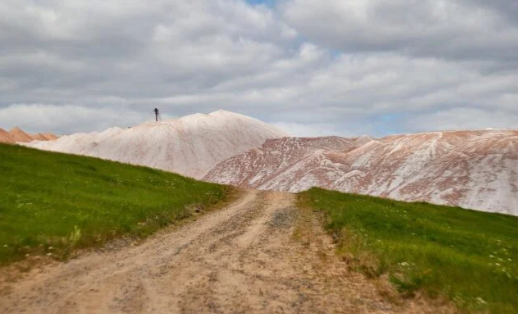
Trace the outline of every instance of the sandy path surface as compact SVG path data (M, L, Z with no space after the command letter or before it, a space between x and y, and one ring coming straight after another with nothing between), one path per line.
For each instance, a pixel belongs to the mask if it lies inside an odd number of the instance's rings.
M402 313L437 313L437 309L414 304L397 305L383 300L372 283L357 274L349 273L344 264L335 257L330 239L321 230L318 223L312 223L311 242L293 238L293 232L300 220L300 211L294 208L294 195L283 193L250 191L229 207L206 215L194 222L168 233L161 233L138 246L107 253L91 253L69 262L45 267L44 272L34 272L8 287L9 293L0 296L0 313Z

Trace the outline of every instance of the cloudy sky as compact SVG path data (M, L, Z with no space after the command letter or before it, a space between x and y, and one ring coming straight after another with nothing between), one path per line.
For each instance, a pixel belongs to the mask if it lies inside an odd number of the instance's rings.
M316 135L335 134L347 136L365 134L380 136L388 134L453 129L518 128L518 1L511 0L149 0L1 0L0 5L0 127L7 129L17 125L29 131L52 131L60 134L101 130L114 125L131 126L152 118L154 107L160 108L163 116L171 118L197 112L207 113L221 108L252 116L277 125L295 135Z

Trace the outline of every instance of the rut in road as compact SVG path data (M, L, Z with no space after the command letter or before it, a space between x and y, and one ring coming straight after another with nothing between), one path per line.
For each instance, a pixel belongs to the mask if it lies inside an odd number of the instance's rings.
M315 240L310 244L294 239L293 234L300 212L294 205L295 196L287 193L247 191L245 195L227 208L207 214L196 221L171 232L162 233L135 247L124 248L116 252L88 254L66 263L49 266L42 272L35 272L7 287L10 293L0 296L0 307L3 313L402 313L431 313L437 310L426 305L410 303L403 306L384 301L374 286L360 275L348 272L344 264L334 257L332 244L328 236L323 233L318 223L313 223Z

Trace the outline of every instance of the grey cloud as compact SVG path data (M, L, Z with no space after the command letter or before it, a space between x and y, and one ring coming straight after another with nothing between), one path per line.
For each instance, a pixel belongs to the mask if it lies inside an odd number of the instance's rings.
M398 51L409 55L452 59L457 60L497 60L515 65L518 58L515 52L518 47L518 26L503 17L504 13L515 15L505 9L512 7L516 13L514 0L500 0L500 5L482 5L480 1L457 0L447 1L426 0L422 1L404 0L385 1L381 0L348 1L332 0L323 2L316 0L288 0L282 7L283 13L289 23L302 34L314 41L345 52L378 51Z
M286 128L295 135L352 135L369 134L379 136L389 133L428 130L448 126L410 122L430 116L437 122L450 113L449 126L472 127L474 122L460 115L467 112L487 115L486 120L478 119L482 127L489 125L511 127L518 118L518 77L513 69L518 63L514 54L516 30L508 18L512 7L485 5L478 1L459 0L455 2L415 1L411 10L407 8L408 1L339 1L289 0L277 7L251 6L240 0L68 1L22 1L8 0L0 2L0 127L7 128L18 125L31 131L54 131L60 133L100 130L115 125L125 127L152 118L152 108L159 107L166 118L197 112L208 112L222 108L253 116ZM350 7L350 3L358 3L361 7ZM442 9L436 3L446 3Z
M22 5L17 1L3 2L0 30L2 43L0 53L3 77L15 80L26 92L29 87L45 88L51 86L63 89L73 89L77 94L90 95L94 92L135 97L165 96L176 91L211 87L229 78L255 72L275 58L286 54L279 43L292 41L293 35L286 26L274 20L269 11L256 11L243 3L238 4L234 1L213 1L198 0L189 2L179 1L127 1L123 2L69 1L48 1ZM18 102L39 101L24 93ZM21 95L21 91L17 90L12 94ZM272 38L273 42L266 42L265 38Z
M463 0L468 4L473 4L482 6L489 9L506 18L507 22L518 25L518 2L511 0L494 0L490 1L484 0Z

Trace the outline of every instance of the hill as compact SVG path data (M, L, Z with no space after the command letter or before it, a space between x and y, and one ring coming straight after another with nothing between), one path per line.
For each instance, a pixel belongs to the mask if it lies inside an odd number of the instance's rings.
M103 244L108 240L122 235L145 236L161 227L190 216L195 208L200 211L226 199L228 188L214 184L199 182L173 174L148 168L132 166L93 158L46 152L13 145L0 144L0 233L0 265L24 258L28 254L49 254L60 257L66 256L72 249Z
M300 207L321 211L325 216L326 227L338 244L339 252L351 268L362 272L371 277L387 276L403 294L411 295L418 291L423 291L433 297L444 296L456 303L459 308L475 313L518 313L518 299L516 295L518 284L518 217L467 210L424 203L407 203L366 196L347 194L314 188L299 195L298 203Z
M0 128L0 143L14 143L9 133L10 132L5 131L5 130Z
M486 211L518 215L518 131L507 131L485 130L483 131L439 132L391 136L380 139L366 137L350 138L325 137L321 138L285 138L266 141L260 149L253 149L240 155L232 157L213 168L203 179L208 181L266 190L300 192L315 186L333 190L384 197L408 201L424 201L438 204L459 206Z
M38 141L46 141L50 140L50 139L46 137L46 136L41 133L38 133L31 135L32 139Z
M9 134L13 142L29 142L33 140L34 140L32 136L24 132L24 131L17 127L15 127L9 131Z
M19 128L15 127L8 132L0 128L0 143L7 143L11 144L19 142L20 143L26 143L34 141L49 141L57 139L58 137L51 133L39 133L32 135L25 132Z
M148 122L128 129L112 128L100 133L76 134L62 137L55 141L49 142L38 142L27 144L27 146L45 150L69 153L96 157L165 170L196 178L202 178L213 166L230 157L244 152L251 148L262 145L266 139L277 138L287 136L283 132L261 121L242 115L221 110L208 114L196 114L176 119L157 122Z
M47 133L41 133L46 139L50 141L58 139L59 137L52 133L51 133L45 132Z

